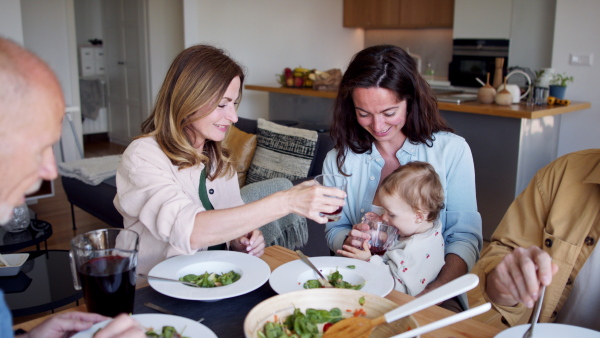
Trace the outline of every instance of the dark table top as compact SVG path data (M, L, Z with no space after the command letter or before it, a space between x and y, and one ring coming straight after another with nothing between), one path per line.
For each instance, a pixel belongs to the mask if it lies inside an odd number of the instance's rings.
M183 300L167 296L159 293L150 287L146 287L136 290L134 310L134 314L153 313L161 313L145 306L144 302L150 302L160 306L172 312L176 315L186 317L196 321L203 317L204 319L201 323L211 329L219 338L238 337L244 337L243 326L245 318L248 313L253 307L262 301L276 294L267 282L257 289L247 294L227 299L212 302L208 302L188 300Z
M32 219L27 229L16 233L8 232L5 227L0 227L0 253L11 253L40 243L48 239L53 234L51 224L42 220Z
M5 299L14 317L24 316L52 310L76 301L82 297L82 292L74 289L69 260L69 251L60 250L39 251L29 252L30 256L17 276L7 277L0 277L0 287L5 293Z

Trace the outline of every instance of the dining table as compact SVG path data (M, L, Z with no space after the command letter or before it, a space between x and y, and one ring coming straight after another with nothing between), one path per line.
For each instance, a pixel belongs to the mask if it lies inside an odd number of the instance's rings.
M150 308L144 304L150 302L176 315L199 321L209 328L220 338L235 337L244 337L243 324L246 316L251 309L264 300L276 295L276 293L267 282L255 290L240 296L210 302L178 299L163 295L147 285L136 289L134 309L134 314L151 313L161 313L156 310ZM499 329L473 319L468 319L422 335L423 338L436 337L474 337L483 338L496 336L500 331ZM272 271L286 263L299 259L298 255L290 249L275 245L266 248L261 258L267 263ZM455 313L438 306L433 306L412 314L420 326L448 317ZM385 298L402 305L414 299L413 297L393 289ZM13 330L21 329L28 331L52 315L42 317L14 325ZM79 305L63 311L87 311L85 305Z

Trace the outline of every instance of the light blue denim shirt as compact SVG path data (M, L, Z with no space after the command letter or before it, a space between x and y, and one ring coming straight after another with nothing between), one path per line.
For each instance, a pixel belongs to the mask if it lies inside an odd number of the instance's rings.
M3 292L0 288L0 337L7 338L14 337L12 326L12 314L5 301Z
M452 253L457 255L465 261L470 271L478 259L482 243L481 216L477 210L474 167L471 150L463 137L448 132L433 133L435 138L432 147L422 144L412 144L407 140L396 155L401 165L414 161L422 161L430 163L435 169L439 176L444 189L445 199L445 207L440 214L446 254ZM379 183L384 161L374 144L372 150L363 154L348 153L342 170L348 175L347 198L340 221L328 223L325 232L329 248L334 251L341 248L344 241L354 224L358 224L365 213L371 211L371 206ZM337 150L333 149L327 154L323 168L323 174L339 174L336 163Z

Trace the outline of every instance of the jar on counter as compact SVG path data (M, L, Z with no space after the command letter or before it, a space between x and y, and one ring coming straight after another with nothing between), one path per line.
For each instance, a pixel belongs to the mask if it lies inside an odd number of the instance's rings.
M554 74L554 69L552 68L545 68L535 75L537 75L535 86L538 87L549 88L549 86Z

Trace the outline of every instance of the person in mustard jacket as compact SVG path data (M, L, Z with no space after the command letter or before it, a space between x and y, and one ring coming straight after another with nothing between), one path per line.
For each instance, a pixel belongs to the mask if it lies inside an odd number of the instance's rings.
M554 322L574 325L600 331L598 316L600 312L600 289L597 285L600 275L600 250L597 245L600 234L600 149L590 149L565 155L538 171L528 186L512 203L491 239L491 243L474 269L480 278L479 286L485 299L492 302L494 307L511 326L528 322L533 306L538 299L541 285L547 285L539 322Z

